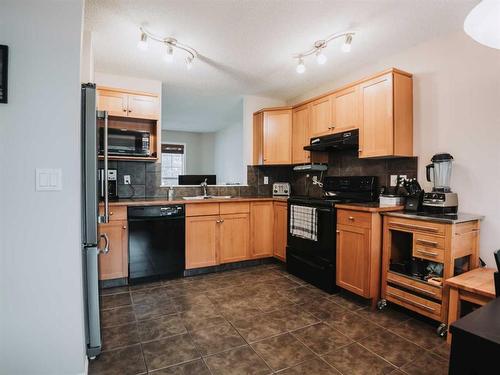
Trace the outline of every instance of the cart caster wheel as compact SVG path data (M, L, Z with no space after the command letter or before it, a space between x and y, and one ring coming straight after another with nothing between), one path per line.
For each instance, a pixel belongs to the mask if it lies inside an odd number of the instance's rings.
M439 337L444 337L447 333L448 328L446 324L442 323L438 326L436 332Z
M384 299L382 299L377 302L377 306L378 310L384 310L387 306L387 301Z

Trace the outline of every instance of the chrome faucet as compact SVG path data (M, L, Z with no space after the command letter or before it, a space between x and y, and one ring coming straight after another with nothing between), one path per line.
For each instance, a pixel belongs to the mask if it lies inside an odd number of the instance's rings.
M202 188L204 193L203 196L205 197L209 196L207 194L207 178L205 178L205 179L200 185Z

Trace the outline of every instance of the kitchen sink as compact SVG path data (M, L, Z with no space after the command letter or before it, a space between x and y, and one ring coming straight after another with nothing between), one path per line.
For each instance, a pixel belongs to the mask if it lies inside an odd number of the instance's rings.
M225 196L217 196L209 195L205 196L202 195L198 196L193 196L183 197L184 200L196 200L215 199L229 199L233 197L229 195Z

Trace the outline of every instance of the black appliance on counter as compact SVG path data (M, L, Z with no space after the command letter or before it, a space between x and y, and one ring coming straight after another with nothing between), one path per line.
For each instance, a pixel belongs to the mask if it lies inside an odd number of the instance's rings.
M108 188L108 196L109 200L118 200L117 183L117 169L108 169L108 176L107 180ZM105 190L105 170L101 167L98 174L99 190L99 197L102 202L104 200Z
M129 243L129 283L131 284L163 278L182 277L185 269L185 205L179 205L146 206L128 207Z
M337 291L336 281L336 230L337 218L335 204L340 203L350 203L373 202L377 201L377 178L372 176L335 177L329 176L324 178L323 189L323 198L317 198L296 196L288 198L288 210L287 261L287 271L292 274L330 293ZM317 241L291 235L290 224L293 205L316 208L317 218Z
M152 156L150 150L150 132L146 131L113 128L109 127L108 130L108 155L135 156ZM104 127L99 128L100 133L99 154L102 155L104 148Z

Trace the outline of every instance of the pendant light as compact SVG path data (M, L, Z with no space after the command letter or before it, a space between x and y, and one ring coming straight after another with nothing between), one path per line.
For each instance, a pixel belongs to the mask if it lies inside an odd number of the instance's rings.
M497 49L500 49L500 0L483 0L473 8L467 16L464 22L464 32L477 42L486 46Z

